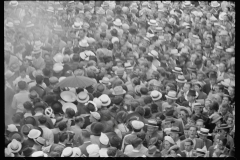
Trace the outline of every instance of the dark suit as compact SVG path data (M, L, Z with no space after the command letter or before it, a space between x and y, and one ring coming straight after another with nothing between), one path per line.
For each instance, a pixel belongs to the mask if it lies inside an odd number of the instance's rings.
M212 145L212 141L208 139L207 138L204 142L204 143L206 147L208 151L209 149Z
M202 149L204 147L204 143L202 139L196 138L195 137L196 143L195 147L194 145L194 150L196 150L198 148ZM185 148L184 144L187 139L183 141L180 143L180 149L181 151L185 150Z

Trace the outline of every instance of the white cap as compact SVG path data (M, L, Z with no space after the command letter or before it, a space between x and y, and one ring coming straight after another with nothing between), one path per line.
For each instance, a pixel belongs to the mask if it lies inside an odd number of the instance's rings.
M89 157L99 157L99 151L100 149L98 145L96 144L91 144L86 147L87 152L89 155Z
M119 39L117 37L113 37L111 41L112 43L119 42Z
M55 63L53 67L53 71L57 73L61 72L63 70L63 66L61 64L57 63Z
M28 138L34 139L38 138L41 134L41 132L40 131L36 129L34 129L30 130L30 132L28 134Z
M106 134L102 133L101 134L101 135L99 139L102 144L104 145L108 145L109 143L109 139Z
M140 121L136 120L133 120L132 123L131 123L133 128L137 130L139 130L143 128L144 127L144 123Z
M165 136L164 140L165 140L171 143L171 144L175 144L174 139L173 141L172 137L169 136Z
M100 114L97 112L91 112L90 110L91 115L97 120L100 120L101 118Z
M7 130L10 132L18 132L18 130L14 124L11 124L7 126Z
M96 105L97 108L101 108L102 104L102 103L98 98L94 98L93 101Z
M234 49L232 48L228 48L227 47L226 52L230 53L234 52Z

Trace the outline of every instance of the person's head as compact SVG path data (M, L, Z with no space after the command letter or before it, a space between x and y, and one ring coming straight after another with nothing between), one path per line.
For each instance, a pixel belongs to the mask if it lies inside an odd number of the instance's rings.
M185 93L190 90L190 89L192 86L192 84L187 82L187 83L184 84L183 89L184 93Z
M226 68L224 63L220 63L219 66L219 71L221 72L225 72Z
M195 115L198 115L202 113L203 109L203 105L199 106L201 105L197 106L198 105L194 106L194 109Z
M16 114L13 115L12 120L14 124L20 124L22 118L21 115L16 113Z
M59 138L59 142L63 144L67 144L69 140L69 137L67 132L60 132Z
M44 76L49 77L51 73L50 69L48 68L44 68L42 71Z
M142 139L138 138L137 138L132 141L132 145L134 149L139 150L141 147L142 143Z
M196 122L197 129L200 130L200 129L206 127L204 125L204 121L202 119L198 119Z
M230 87L232 86L228 87L228 91L230 96L234 96L235 92L235 87Z
M223 104L220 109L221 114L223 115L227 114L228 110L229 112L229 108L228 104Z
M59 123L58 126L59 130L62 132L68 131L67 130L67 122L65 121L63 121Z
M75 120L75 124L79 126L81 128L82 128L85 122L85 119L82 117L76 117Z
M149 69L149 67L147 63L142 63L142 66L141 64L140 68L143 73L146 73Z
M190 127L191 126L187 125L185 126L184 127L184 134L187 139L189 137L188 132Z
M179 133L174 132L170 132L170 135L174 141L177 141L179 137Z
M115 157L117 154L118 149L115 147L109 147L107 151L108 158L109 157Z
M228 116L226 123L230 126L232 126L234 121L234 117L232 116Z
M37 75L36 78L36 83L39 85L41 85L43 81L43 76L41 75Z
M188 152L190 152L193 148L193 141L191 139L187 139L184 143L185 150Z
M71 108L67 108L65 114L66 119L67 118L71 118L70 119L74 117L75 115L75 111Z
M189 132L189 136L192 140L193 139L196 137L197 131L197 127L192 125L193 126L190 126L189 130L188 134Z
M222 103L222 105L229 105L230 103L230 97L228 96L223 96Z
M41 125L45 125L47 121L47 118L45 116L41 116L38 120L39 120L39 124Z
M25 90L27 86L26 82L24 81L19 81L18 84L18 88L21 90Z
M166 139L164 142L164 148L167 150L173 145L168 141Z
M20 70L20 75L22 78L26 77L26 69L23 65L21 66L20 67L19 72Z
M187 110L182 109L181 111L180 109L179 118L180 118L184 120L186 120L189 115L188 114Z
M30 101L26 101L26 103L25 101L23 105L25 110L28 111L32 111L33 107L32 103Z
M226 147L227 143L227 138L226 138L223 136L219 136L217 139L217 143L218 149L222 150Z
M217 78L216 74L211 74L210 77L210 82L212 85L216 84L217 80Z

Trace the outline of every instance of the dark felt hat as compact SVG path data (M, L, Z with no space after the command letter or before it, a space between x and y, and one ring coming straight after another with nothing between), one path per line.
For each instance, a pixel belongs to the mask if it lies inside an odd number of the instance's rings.
M95 122L97 123L93 123L91 126L91 130L92 134L96 136L100 136L101 135L101 131L102 133L105 129L105 125L99 122Z
M33 126L37 126L37 122L35 118L30 116L28 118L27 116L24 120L24 124L31 124Z

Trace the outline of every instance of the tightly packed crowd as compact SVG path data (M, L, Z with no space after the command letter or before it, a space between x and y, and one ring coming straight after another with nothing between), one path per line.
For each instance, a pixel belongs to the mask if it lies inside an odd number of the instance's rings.
M234 2L173 1L84 1L80 2L68 1L12 1L4 3L5 107L5 157L12 157L231 157L235 156L234 140L235 136L235 6Z

